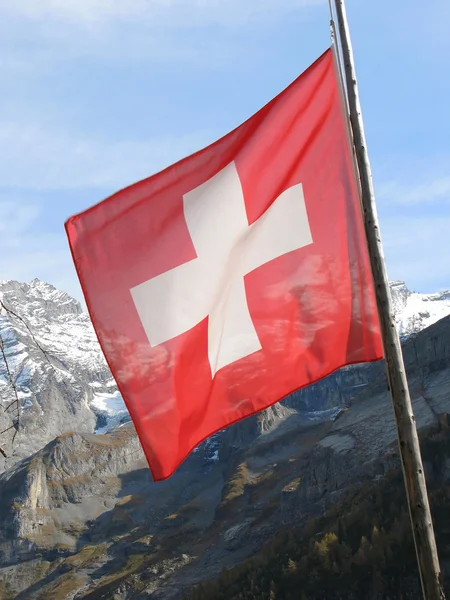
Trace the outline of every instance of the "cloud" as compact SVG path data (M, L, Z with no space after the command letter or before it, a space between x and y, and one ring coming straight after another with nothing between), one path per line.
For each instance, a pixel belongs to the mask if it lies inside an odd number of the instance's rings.
M397 179L393 178L376 186L376 194L380 211L381 231L390 279L398 279L403 280L416 291L431 292L450 287L450 247L447 234L450 230L450 179L447 175L448 156L431 159L418 159L398 167Z
M324 0L247 0L55 0L0 0L0 70L6 91L1 98L0 133L0 186L6 191L0 197L0 279L28 280L39 277L81 299L81 295L62 227L57 230L52 207L58 191L58 200L71 213L74 205L82 209L74 197L86 198L93 187L102 192L91 194L96 200L126 185L148 176L213 141L218 136L216 131L201 131L176 135L170 132L157 138L141 139L125 138L110 130L100 134L97 122L83 132L73 126L70 116L84 109L72 96L62 99L63 89L74 81L82 86L89 85L89 78L112 66L119 77L136 64L176 62L183 65L187 62L218 69L224 61L232 66L251 41L244 28L264 29L260 25L282 19L288 14L303 15L306 7L324 4ZM149 87L144 92L151 94L152 64L148 72ZM88 106L85 117L91 114Z
M73 190L79 190L81 195L89 188L91 195L94 188L102 191L92 195L99 199L133 182L146 177L212 141L212 136L205 132L181 136L171 136L143 141L119 141L95 140L30 124L0 123L0 155L4 156L0 164L0 181L4 190L0 194L0 279L12 279L20 281L28 281L37 277L48 282L82 300L82 294L76 276L62 225L57 229L47 227L47 221L55 222L51 197L57 192L63 206L67 193L73 199ZM39 196L40 200L33 200L33 194Z
M10 14L19 14L23 17L38 20L52 18L64 21L79 22L90 22L98 20L132 18L136 18L157 13L159 9L170 6L170 1L160 0L122 0L118 3L114 0L42 0L38 2L31 0L15 0L14 4L7 0L0 0L0 9Z
M21 244L21 238L35 221L38 216L40 211L38 206L34 205L19 205L10 201L0 201L0 246L14 248Z
M391 280L404 280L409 286L417 291L428 292L434 292L441 288L450 288L450 247L449 243L450 221L450 215L422 215L414 217L397 216L393 217L386 216L381 221L381 229L389 276Z
M33 0L0 0L0 10L11 15L17 15L38 21L48 21L49 18L63 22L87 26L118 22L145 21L152 26L158 26L163 23L167 26L184 27L218 25L235 27L251 20L270 20L276 17L280 18L291 12L295 12L312 5L322 4L325 0L247 0L243 2L239 0L123 0L119 2L115 0L41 0L37 2Z
M17 64L22 71L28 68L29 74L45 71L68 61L92 58L110 64L149 63L186 62L214 66L237 57L244 52L249 40L248 36L233 33L257 27L262 30L265 24L273 27L274 22L280 22L288 15L295 15L296 20L311 14L305 9L324 4L325 0L245 0L38 0L0 0L0 72L9 74L11 65ZM230 45L229 35L235 38Z
M24 202L16 197L15 201L5 200L3 195L0 200L0 280L11 279L21 281L29 281L37 277L49 282L60 288L65 290L81 299L80 290L76 279L73 275L73 268L64 235L42 231L37 225L39 219L43 214L43 207L37 204Z
M208 144L214 139L211 133L201 132L177 136L169 136L143 141L111 141L90 139L61 131L44 128L38 125L0 122L0 180L3 187L23 187L37 189L69 189L90 187L115 190L147 177L159 170Z
M450 201L450 176L443 176L430 181L427 183L422 183L418 185L410 185L400 184L396 182L389 182L380 186L378 194L379 198L383 201L387 200L396 204L411 205L416 205L422 203L429 203L443 200Z

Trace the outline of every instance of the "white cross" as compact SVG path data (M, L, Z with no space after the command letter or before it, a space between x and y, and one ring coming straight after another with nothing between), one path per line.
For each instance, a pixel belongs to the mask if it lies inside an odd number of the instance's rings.
M131 289L132 298L151 346L156 346L184 333L208 317L208 356L213 378L221 368L262 349L248 307L244 279L245 275L271 260L312 243L312 238L301 183L284 191L259 219L250 225L247 218L243 192L235 164L231 163L203 184L183 196L184 217L196 252L197 258L161 274Z

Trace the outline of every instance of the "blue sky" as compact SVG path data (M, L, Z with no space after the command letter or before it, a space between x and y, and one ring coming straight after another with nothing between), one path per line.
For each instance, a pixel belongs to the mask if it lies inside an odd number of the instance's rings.
M323 0L35 0L0 0L0 278L27 281L37 276L82 298L67 246L63 225L65 218L105 198L118 189L150 175L230 131L278 93L329 46L328 5ZM348 0L348 11L388 268L391 279L404 279L415 291L435 291L450 287L450 5L447 0L431 0L425 5L418 0L368 1Z

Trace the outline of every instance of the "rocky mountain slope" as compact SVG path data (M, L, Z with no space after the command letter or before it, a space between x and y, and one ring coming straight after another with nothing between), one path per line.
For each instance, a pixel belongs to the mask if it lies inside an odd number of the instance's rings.
M92 432L98 427L117 424L128 414L101 351L88 315L82 309L79 303L68 295L41 281L35 280L28 284L10 281L0 283L0 301L15 314L2 310L0 314L0 332L10 372L17 390L21 406L20 430L13 449L7 448L11 456L7 465L36 451L55 437L69 430ZM0 361L0 401L4 406L9 404L14 398L4 361ZM0 413L0 431L9 425L13 414L10 410L6 415Z
M37 453L0 475L0 579L3 583L2 597L32 600L85 599L177 599L197 582L218 575L222 569L236 564L259 549L283 524L301 523L338 501L350 486L363 486L399 466L395 429L386 380L381 364L337 418L315 423L310 414L284 407L257 421L231 440L224 435L214 450L220 460L208 461L204 448L194 452L170 480L155 485L151 481L131 424L126 424L106 435L72 433L60 436ZM404 352L415 413L422 436L439 436L450 441L450 316L405 341ZM427 477L434 476L426 462Z
M0 314L0 332L12 377L17 388L21 406L20 426L14 447L9 446L14 429L2 441L8 454L7 461L0 454L0 472L17 461L40 449L54 438L68 431L103 433L130 418L105 361L89 318L76 300L42 281L34 280L28 284L11 281L0 283L0 300L22 319L2 310ZM344 369L316 385L297 392L284 403L286 407L311 413L311 420L327 417L316 412L344 407L379 368L373 364L360 367ZM450 292L428 295L411 293L403 282L394 282L391 286L399 331L404 336L414 334L450 312ZM231 444L238 444L249 439L289 412L277 406L269 413L225 433ZM0 402L5 407L14 399L5 365L0 360ZM0 432L10 426L14 416L11 409L6 414L0 410Z
M450 290L440 292L433 294L423 294L410 291L404 282L400 281L395 281L390 284L394 310L395 318L400 336L404 338L416 333L433 324L444 317L450 314Z

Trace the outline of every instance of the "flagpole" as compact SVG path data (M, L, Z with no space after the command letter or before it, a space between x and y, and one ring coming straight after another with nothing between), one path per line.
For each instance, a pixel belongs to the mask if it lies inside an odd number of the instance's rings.
M394 321L388 278L384 259L377 214L370 164L368 156L349 30L344 0L334 0L337 17L344 66L351 125L361 185L362 204L367 242L370 258L382 335L390 390L395 416L399 446L410 515L423 593L425 600L445 600L441 574L429 504L418 436L408 386L399 338Z

